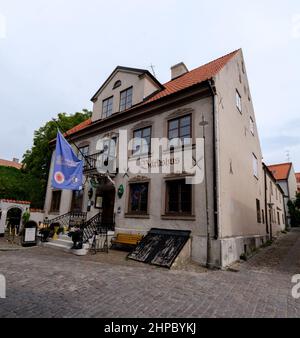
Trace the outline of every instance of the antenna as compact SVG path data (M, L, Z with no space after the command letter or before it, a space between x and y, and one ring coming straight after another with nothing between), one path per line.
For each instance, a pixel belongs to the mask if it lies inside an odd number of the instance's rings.
M151 64L150 67L154 76L155 77L156 77L155 68L155 66Z
M286 156L287 160L289 163L291 161L290 152L289 150L286 150L285 154L286 152Z

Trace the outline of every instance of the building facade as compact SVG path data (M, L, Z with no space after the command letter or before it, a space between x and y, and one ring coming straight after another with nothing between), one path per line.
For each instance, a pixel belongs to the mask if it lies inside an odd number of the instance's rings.
M297 188L298 193L300 193L300 173L296 173Z
M107 224L114 223L116 233L138 233L145 234L152 228L183 230L191 231L190 256L195 262L223 267L239 259L241 255L264 243L270 237L265 222L265 172L262 165L262 157L255 116L242 50L238 50L191 71L182 63L171 68L171 80L163 85L146 70L123 67L117 67L92 98L94 106L92 118L75 127L66 134L80 149L79 157L85 158L85 172L84 188L81 192L62 191L51 189L55 152L53 154L45 203L46 216L50 219L74 211L85 211L89 220L98 213L102 206L102 220ZM203 156L192 165L199 168L200 176L206 173L198 184L187 184L186 179L192 179L195 174L173 169L183 161L180 157L181 144L174 144L169 161L155 157L150 140L154 138L180 141L193 152L199 139L199 146L203 145ZM117 154L125 157L129 164L138 162L145 170L135 173L126 169ZM135 139L130 146L119 140L125 132L129 139ZM100 173L97 169L106 165L110 174ZM166 153L171 149L161 146L161 153ZM106 154L107 164L103 163L103 154ZM54 148L55 142L50 144Z
M290 225L291 221L290 219L290 215L288 209L288 201L291 200L295 200L297 192L297 184L296 177L293 165L292 163L283 163L281 164L277 164L268 166L268 169L271 171L277 182L280 186L284 192L285 207L286 213L286 221L287 225Z
M270 235L270 239L278 233L286 229L286 213L284 197L284 192L280 185L277 182L274 176L267 166L263 162L263 167L265 174L265 201L264 210L262 210L262 223L266 225L266 230Z

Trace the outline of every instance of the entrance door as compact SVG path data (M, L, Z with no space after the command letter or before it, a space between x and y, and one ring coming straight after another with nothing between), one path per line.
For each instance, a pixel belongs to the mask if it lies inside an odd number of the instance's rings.
M108 227L108 229L113 229L114 223L114 214L115 194L115 188L112 187L111 189L103 191L103 200L102 223L103 225Z
M7 227L11 227L11 229L16 229L18 234L20 226L21 222L22 210L18 208L11 208L7 213Z

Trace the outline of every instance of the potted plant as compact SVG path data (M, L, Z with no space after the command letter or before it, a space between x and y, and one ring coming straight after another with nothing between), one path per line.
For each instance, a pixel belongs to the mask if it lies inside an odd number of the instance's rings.
M68 236L72 238L73 244L72 250L73 249L78 250L81 250L83 247L83 232L81 229L77 227L74 227L70 229Z

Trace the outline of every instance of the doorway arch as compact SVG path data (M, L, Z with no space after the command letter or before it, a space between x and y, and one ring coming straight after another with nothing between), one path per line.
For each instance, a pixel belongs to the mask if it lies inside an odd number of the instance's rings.
M22 215L23 211L22 209L17 207L13 207L7 211L7 215L6 220L8 228L10 226L17 229L17 232L19 232L19 227L20 229Z

